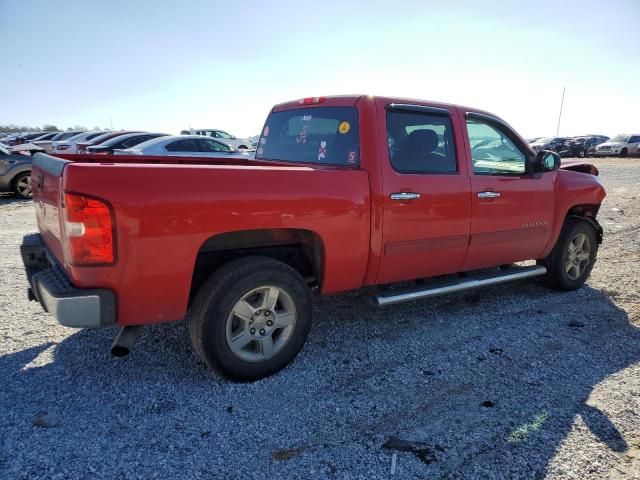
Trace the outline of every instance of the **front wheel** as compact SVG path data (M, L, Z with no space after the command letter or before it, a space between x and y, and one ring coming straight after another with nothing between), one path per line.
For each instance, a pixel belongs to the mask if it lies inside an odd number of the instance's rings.
M590 223L576 219L571 219L566 222L555 246L549 256L537 263L546 266L547 272L545 279L545 283L552 288L559 290L568 291L580 288L588 278L595 263L598 247L596 231Z
M13 182L13 190L15 194L19 197L24 199L28 199L32 198L31 172L24 172L18 175L17 175Z
M195 297L190 314L189 327L192 344L202 361L210 367L231 379L245 381L257 380L277 372L292 362L306 341L311 325L311 298L309 290L300 274L288 265L267 257L252 256L235 260L223 266L206 281Z
M627 157L628 153L628 152L627 148L623 148L620 153L620 157L624 158Z

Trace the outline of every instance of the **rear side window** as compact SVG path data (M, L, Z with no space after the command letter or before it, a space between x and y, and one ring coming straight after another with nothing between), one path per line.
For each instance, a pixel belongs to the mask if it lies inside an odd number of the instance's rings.
M457 172L457 165L450 118L448 116L404 111L388 111L387 116L387 129L389 156L393 168L401 173L442 174L452 174Z
M198 145L194 139L184 139L178 140L173 142L166 145L166 150L170 151L181 152L199 152L200 150L198 147Z
M271 113L263 130L256 153L256 158L260 159L348 166L356 166L359 162L359 137L358 112L355 107L319 107L317 108L304 108Z
M150 139L156 137L148 136L139 136L137 137L133 137L129 139L125 140L121 143L123 147L128 148L132 147Z

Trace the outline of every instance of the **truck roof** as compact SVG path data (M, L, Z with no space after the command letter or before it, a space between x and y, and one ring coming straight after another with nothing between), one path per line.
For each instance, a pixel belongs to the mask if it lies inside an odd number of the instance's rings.
M283 102L275 105L272 110L274 112L299 108L303 107L326 106L354 106L360 101L364 99L371 101L378 99L382 99L385 103L397 103L428 106L447 108L456 107L466 112L473 112L491 116L500 120L505 123L505 121L493 113L475 108L450 103L402 97L379 96L360 94L345 95L310 97Z

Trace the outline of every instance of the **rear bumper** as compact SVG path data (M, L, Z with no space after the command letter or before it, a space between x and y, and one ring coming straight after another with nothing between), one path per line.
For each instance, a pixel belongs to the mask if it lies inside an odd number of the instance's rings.
M24 236L21 248L21 253L27 277L30 285L29 298L38 301L46 312L53 314L61 325L76 328L90 328L116 326L116 306L115 295L108 289L79 289L73 286L63 269L58 265L55 259L42 240L39 234Z

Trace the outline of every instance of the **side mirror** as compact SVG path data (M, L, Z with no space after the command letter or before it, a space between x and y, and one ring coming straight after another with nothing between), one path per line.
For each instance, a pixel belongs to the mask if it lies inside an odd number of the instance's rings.
M548 150L543 150L537 153L535 161L535 166L534 171L538 173L555 171L559 169L561 162L561 158L559 154L555 152Z

